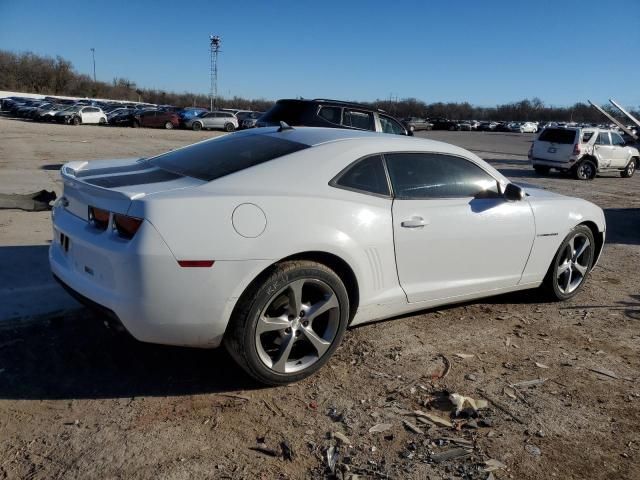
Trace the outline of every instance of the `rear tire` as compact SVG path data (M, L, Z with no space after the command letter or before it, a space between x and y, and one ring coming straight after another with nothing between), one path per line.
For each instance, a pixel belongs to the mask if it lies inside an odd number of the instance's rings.
M235 130L235 126L231 123L226 123L224 129L228 132L233 132Z
M582 288L593 265L595 249L595 240L591 229L584 225L578 225L567 235L556 253L547 273L542 287L550 299L556 301L566 300L576 295Z
M574 175L576 179L581 180L591 180L596 177L597 169L595 163L591 160L584 160L574 167Z
M634 174L638 164L638 159L634 158L633 157L623 171L620 172L622 178L631 178Z
M239 366L259 382L270 385L280 385L298 381L314 373L325 364L339 345L345 333L349 319L349 298L345 287L339 276L327 266L316 262L303 260L284 262L275 266L255 281L241 296L231 317L224 339L224 345Z
M537 174L542 175L548 175L550 171L550 167L545 166L541 166L537 165L539 166L534 166L534 169Z
M164 126L165 126L165 129L173 129L174 127L175 126L171 123L173 122L167 121Z
M99 121L99 125L104 125L106 124L106 120L104 118L100 118Z
M81 118L77 116L72 118L71 123L72 125L77 126L81 124Z

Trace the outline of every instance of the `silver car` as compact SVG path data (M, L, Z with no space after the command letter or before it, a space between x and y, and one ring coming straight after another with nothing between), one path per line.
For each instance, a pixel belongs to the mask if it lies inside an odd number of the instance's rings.
M215 111L211 112L206 112L185 122L185 127L197 131L204 129L222 129L228 132L234 131L239 126L237 117L233 113L222 111Z

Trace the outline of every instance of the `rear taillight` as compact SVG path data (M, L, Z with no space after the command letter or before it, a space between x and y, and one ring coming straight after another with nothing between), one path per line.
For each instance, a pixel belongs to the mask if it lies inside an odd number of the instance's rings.
M90 206L89 205L88 212L88 217L89 223L99 230L106 230L108 225L109 221L110 212L105 210Z
M120 214L114 214L114 218L113 222L114 228L121 237L129 239L133 238L133 237L141 225L144 220L137 218L128 216Z
M580 145L579 144L575 144L573 151L573 155L580 155L581 151L580 149Z

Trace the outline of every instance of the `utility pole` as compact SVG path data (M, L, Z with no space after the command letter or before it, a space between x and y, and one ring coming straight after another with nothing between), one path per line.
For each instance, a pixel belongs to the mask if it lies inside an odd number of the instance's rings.
M93 62L93 75L94 83L96 83L96 74L95 55L95 48L92 47L91 49Z
M210 106L210 110L214 110L214 106L217 106L217 94L218 96L217 87L218 65L218 55L221 50L221 37L216 35L210 35Z

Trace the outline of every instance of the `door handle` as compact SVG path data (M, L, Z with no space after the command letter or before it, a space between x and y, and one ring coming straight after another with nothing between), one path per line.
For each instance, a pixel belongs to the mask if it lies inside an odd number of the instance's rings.
M402 221L401 226L405 228L422 228L427 225L428 225L429 222L423 219L422 217L415 216L411 218L412 219Z

